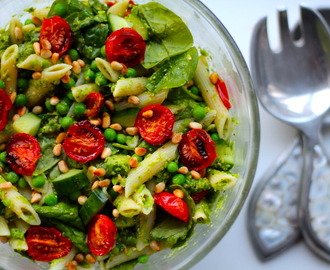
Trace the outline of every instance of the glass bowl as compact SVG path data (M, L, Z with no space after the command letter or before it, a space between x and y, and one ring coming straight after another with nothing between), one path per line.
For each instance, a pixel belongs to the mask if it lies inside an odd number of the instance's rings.
M212 56L212 68L226 81L232 104L231 114L238 122L234 128L233 139L235 143L235 165L232 172L240 175L235 187L226 191L215 206L211 218L211 223L196 226L195 231L184 247L174 250L165 250L150 257L147 264L138 264L136 269L152 270L163 269L188 269L204 257L222 238L232 225L239 213L250 189L256 169L259 146L259 118L257 102L248 68L236 44L226 29L219 20L207 7L197 0L182 0L178 1L156 0L183 18L193 34L196 46L202 48ZM47 0L1 0L0 14L1 18L0 27L4 26L10 20L14 14L27 14L22 11L30 7L40 8L48 6L53 1ZM0 269L13 270L25 270L44 269L45 265L38 265L25 258L21 257L15 253L6 245L0 244ZM150 2L146 0L136 0L140 4ZM20 19L24 21L24 17Z

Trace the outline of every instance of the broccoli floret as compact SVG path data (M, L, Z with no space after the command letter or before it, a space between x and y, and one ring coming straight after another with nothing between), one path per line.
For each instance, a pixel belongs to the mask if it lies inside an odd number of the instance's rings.
M216 142L216 149L217 157L213 163L211 167L212 167L219 170L228 171L233 167L234 163L234 154L233 143L228 143L228 142L224 140L219 140L221 141Z
M102 168L103 166L106 171L106 175L109 176L115 176L120 175L123 177L127 176L128 172L129 172L130 168L129 162L131 157L128 155L119 154L117 155L112 155L105 159Z
M171 177L171 173L167 170L165 169L161 171L155 175L154 176L152 179L156 182L158 182L156 183L162 182L166 183Z
M38 137L41 138L45 136L51 136L59 132L61 128L61 127L58 114L46 114L42 116L42 120L38 134Z
M197 180L195 179L189 174L190 175L186 175L186 180L183 186L189 193L197 193L206 190L211 190L212 188L212 187L208 179L206 178L201 178Z

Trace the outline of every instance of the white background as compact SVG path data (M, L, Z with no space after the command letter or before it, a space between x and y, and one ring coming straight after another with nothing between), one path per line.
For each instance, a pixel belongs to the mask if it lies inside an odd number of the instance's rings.
M312 253L302 241L280 255L266 262L259 261L248 235L247 225L247 205L250 199L249 196L239 216L229 231L215 248L202 260L191 269L196 270L204 269L211 270L279 270L330 270L330 264L324 261ZM296 0L201 0L222 22L234 39L241 51L248 65L250 66L250 45L253 28L259 19L268 15L275 26L276 10L283 7L288 8L289 24L293 27L297 21L299 14L299 4L303 4L309 7L330 7L330 0L307 0L303 2ZM257 185L261 176L284 150L288 147L295 134L294 130L271 116L260 107L261 129L261 140L258 167L252 190ZM275 44L276 38L270 40Z

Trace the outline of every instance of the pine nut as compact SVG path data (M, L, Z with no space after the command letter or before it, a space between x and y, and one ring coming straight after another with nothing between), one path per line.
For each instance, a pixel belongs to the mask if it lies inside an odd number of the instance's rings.
M33 113L36 114L41 114L43 110L43 108L44 107L40 106L36 105L38 106L34 106L32 110Z
M107 128L110 126L111 122L110 114L106 112L103 113L102 122L102 128L106 129Z
M187 174L189 171L187 167L183 166L179 168L177 172L181 174Z
M138 128L136 127L127 127L126 130L127 134L133 136L138 134Z
M136 155L141 156L143 156L147 154L147 149L142 147L136 147L134 151Z
M77 202L80 204L78 205L82 205L87 201L88 197L85 195L80 195L77 200Z
M118 123L113 123L115 124L112 124L109 126L110 128L115 130L118 131L122 130L122 126Z
M23 33L21 28L17 26L14 28L15 39L16 38L17 40L21 40L23 37Z
M93 175L95 170L96 170L96 167L94 166L89 166L88 169L88 173Z
M58 144L62 143L64 140L66 136L66 133L65 132L61 132L61 134L60 132L56 138L55 142Z
M54 156L60 156L62 152L62 144L56 144L53 149L53 152Z
M0 189L3 190L7 190L11 188L13 187L11 186L13 186L11 182L4 182L0 184Z
M35 53L35 54L40 55L41 50L40 45L40 43L39 42L35 42L34 44L33 42L33 49Z
M128 103L135 105L139 104L140 102L140 101L139 97L132 95L134 96L129 96L128 99Z
M99 118L97 119L93 119L89 120L91 124L96 125L94 126L98 126L102 124L102 120Z
M98 168L94 171L94 175L100 177L107 175L106 174L106 170L103 168Z
M12 119L13 123L14 122L18 119L20 118L19 114L15 114Z
M56 96L54 96L50 98L50 104L54 106L56 106L60 101L60 99Z
M188 126L190 127L188 128L195 129L202 129L202 125L200 123L196 122L190 122Z
M135 168L138 166L138 161L136 157L134 157L130 159L129 162L130 167Z
M113 217L118 218L119 216L119 210L117 209L113 209L112 213Z
M209 76L209 80L210 78L211 83L215 85L217 82L219 78L219 75L217 73L213 73Z
M172 143L177 144L179 144L182 139L182 133L174 133L173 132L172 137L171 139Z
M161 182L155 185L157 186L154 187L154 191L155 193L159 193L163 192L165 188L165 183L163 182Z
M69 55L65 55L63 60L65 64L72 65L72 61L70 56Z
M0 236L0 242L4 244L6 244L9 240L9 238L5 236Z
M45 49L41 49L40 54L41 57L45 59L50 59L52 55L52 52L49 50Z
M86 254L85 258L87 261L88 262L92 264L96 263L96 260L92 254Z
M59 53L56 53L56 52L52 54L51 59L52 64L56 64L58 62L59 58Z
M82 253L78 253L77 255L76 253L75 260L79 263L81 263L84 259L84 255Z
M42 21L38 18L39 17L33 16L31 19L34 25L35 24L37 26L41 26L42 25Z
M120 185L115 185L112 187L115 192L121 192L123 189L124 188Z
M180 189L175 189L173 192L173 194L177 197L182 199L183 197L184 199L184 192Z
M110 179L102 179L104 180L100 180L98 184L100 188L101 186L101 188L104 187L108 187L111 183Z
M150 242L150 246L152 250L156 251L160 251L160 246L158 242L154 240L153 240Z
M52 46L48 39L45 39L45 38L41 40L41 44L40 44L42 49L49 50L51 50Z
M69 83L70 81L70 76L67 74L66 74L61 78L61 82L64 83Z
M99 180L95 180L97 181L94 181L91 187L91 190L95 190L99 188Z
M112 153L112 152L111 148L105 147L102 152L101 154L101 158L104 159L105 159L111 155Z
M41 73L37 71L32 74L32 78L35 80L39 80L41 77Z
M193 170L190 172L192 177L193 178L197 180L201 178L201 177L200 173L194 170Z
M74 73L79 74L80 74L82 70L81 67L77 61L73 61L72 64L72 69Z
M123 69L123 65L120 63L116 61L112 61L110 64L110 66L111 66L113 70L120 71Z
M69 171L69 168L67 164L64 160L62 160L58 162L58 167L60 171L60 172L65 173Z
M67 262L66 262L65 266L67 270L75 270L77 265L79 264L75 261L69 261Z
M17 93L16 92L12 92L9 96L9 97L11 101L13 105L16 99L17 95Z
M17 111L18 115L21 116L22 116L26 113L27 109L25 106L20 107Z
M152 110L148 110L142 113L142 115L143 117L149 119L147 118L152 118L153 116L153 111Z
M77 61L80 66L81 67L85 67L86 64L85 63L82 59L78 59Z
M35 203L39 202L42 198L42 195L38 192L33 191L31 195L31 199L30 201L31 203Z
M105 102L105 106L111 111L115 110L114 109L114 105L112 101L110 100L106 100Z

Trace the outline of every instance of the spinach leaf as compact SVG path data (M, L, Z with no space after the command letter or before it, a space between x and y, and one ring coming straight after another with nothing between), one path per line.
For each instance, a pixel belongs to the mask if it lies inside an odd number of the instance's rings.
M47 171L56 165L60 159L59 157L54 156L53 152L53 148L55 144L55 140L50 138L45 137L41 142L40 145L41 145L42 155L38 161L37 166L34 172L34 175L39 175Z
M135 7L131 12L138 17L149 26L151 39L157 41L148 43L146 50L144 61L142 64L145 68L149 68L153 67L164 60L187 51L193 44L193 38L191 32L181 18L161 4L154 2L149 2L149 3Z
M156 92L160 90L165 89L176 88L186 84L191 80L194 75L197 66L198 60L198 53L196 48L192 46L192 48L185 52L179 55L173 57L167 61L149 78L147 82L146 87L149 91Z

